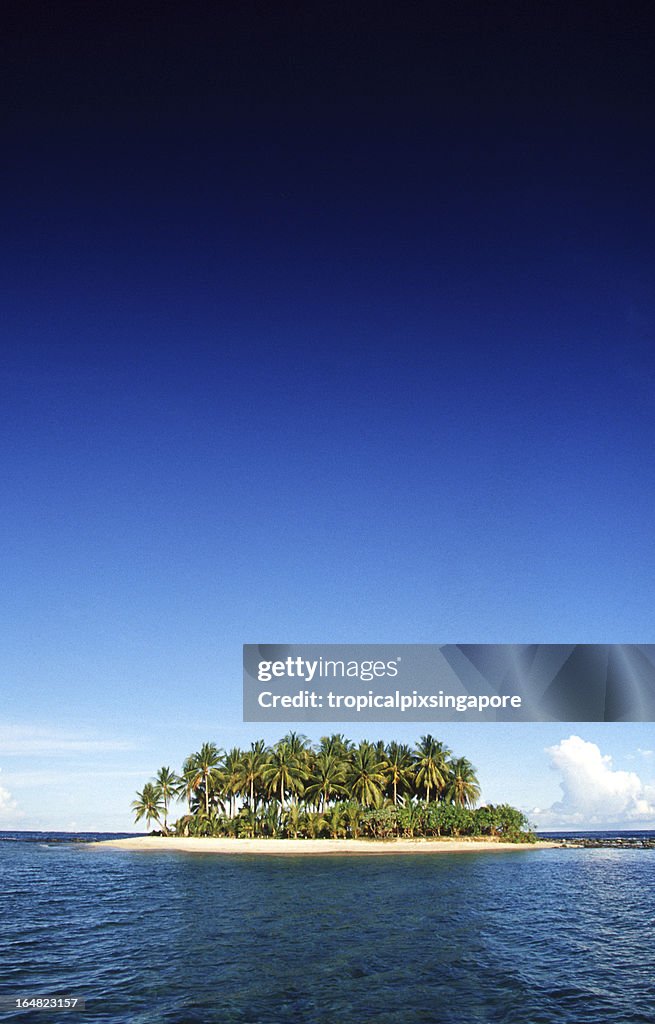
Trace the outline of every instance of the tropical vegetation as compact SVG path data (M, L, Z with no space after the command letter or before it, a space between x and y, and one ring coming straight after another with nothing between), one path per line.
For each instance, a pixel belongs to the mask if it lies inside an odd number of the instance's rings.
M144 820L164 835L293 838L360 838L491 836L513 841L535 840L524 813L506 804L475 807L481 794L475 768L466 757L455 757L445 745L430 735L423 735L415 747L393 741L389 743L362 741L357 745L340 734L325 736L315 745L302 735L291 731L271 747L259 739L244 750L235 747L225 752L209 741L185 759L180 774L165 766L138 793L132 805L136 821ZM171 827L167 819L172 800L186 803L186 810Z

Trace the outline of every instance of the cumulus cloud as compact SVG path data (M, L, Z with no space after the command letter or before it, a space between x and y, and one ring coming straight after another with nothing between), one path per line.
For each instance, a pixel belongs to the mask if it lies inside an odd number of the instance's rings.
M655 821L655 787L645 784L635 772L613 769L611 756L602 754L600 748L594 743L574 735L547 749L553 770L559 772L562 798L547 809L533 809L532 817L539 828L578 827L647 827Z
M5 824L22 816L17 804L8 789L0 784L0 821Z

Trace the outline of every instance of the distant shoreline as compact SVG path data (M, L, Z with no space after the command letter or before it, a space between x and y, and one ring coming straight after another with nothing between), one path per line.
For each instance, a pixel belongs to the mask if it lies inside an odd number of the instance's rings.
M100 841L88 844L96 848L111 848L128 851L228 854L283 855L303 856L310 855L347 855L426 854L497 852L558 848L562 844L557 841L538 841L534 843L513 843L490 839L407 839L385 840L351 839L305 839L193 838L150 836L136 836L132 838Z

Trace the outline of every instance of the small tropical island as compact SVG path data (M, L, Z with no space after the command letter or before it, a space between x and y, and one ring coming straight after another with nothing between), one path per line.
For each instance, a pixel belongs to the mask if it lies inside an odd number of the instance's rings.
M165 766L137 793L132 805L136 823L143 820L153 831L151 835L103 843L138 849L167 847L188 850L244 852L372 852L390 849L401 852L519 847L553 845L538 842L523 812L507 804L478 806L480 787L474 766L465 756L455 756L444 744L428 733L413 747L403 743L364 740L356 744L340 734L327 735L314 745L303 735L291 731L271 746L258 739L245 750L234 747L226 752L210 741L186 758L179 773ZM185 813L171 822L171 807L176 801L186 804Z

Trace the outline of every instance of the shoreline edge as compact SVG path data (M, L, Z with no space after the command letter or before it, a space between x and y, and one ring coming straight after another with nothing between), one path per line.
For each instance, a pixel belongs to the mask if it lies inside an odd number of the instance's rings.
M428 854L496 852L503 852L511 850L531 850L561 848L561 842L542 840L532 843L514 843L498 840L435 838L379 840L373 839L329 839L221 838L142 836L131 838L103 840L87 844L97 849L109 848L127 851L201 853L237 855L301 856L314 855L351 855Z

